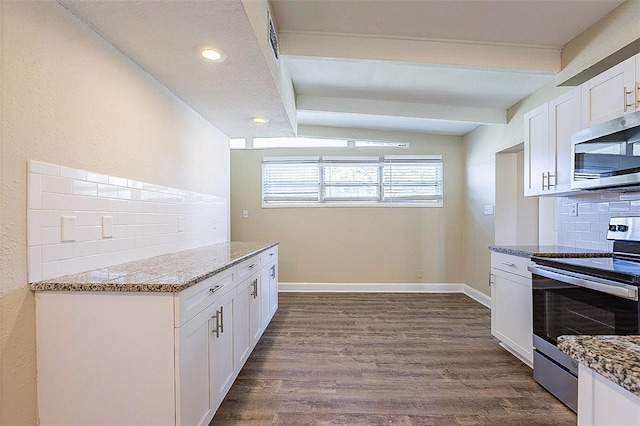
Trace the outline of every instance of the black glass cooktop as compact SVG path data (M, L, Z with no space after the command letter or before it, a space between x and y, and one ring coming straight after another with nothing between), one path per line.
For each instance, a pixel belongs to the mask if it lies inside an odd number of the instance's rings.
M631 260L614 254L612 257L586 258L554 258L532 257L532 261L539 265L553 267L579 273L631 284L640 285L640 259L636 260Z

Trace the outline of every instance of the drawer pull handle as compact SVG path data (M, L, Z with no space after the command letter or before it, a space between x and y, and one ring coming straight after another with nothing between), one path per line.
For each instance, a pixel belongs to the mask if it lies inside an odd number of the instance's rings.
M270 253L269 256L273 256L276 254L274 253Z
M224 319L223 310L223 306L221 306L220 309L220 320L219 325L220 329L220 333L223 333L224 331Z
M510 262L502 262L503 265L511 267L515 267L516 265L514 263Z
M254 263L250 265L249 264L249 269L252 269L256 266L258 265Z
M223 285L215 285L214 287L209 289L210 292L213 293L214 293L223 287Z

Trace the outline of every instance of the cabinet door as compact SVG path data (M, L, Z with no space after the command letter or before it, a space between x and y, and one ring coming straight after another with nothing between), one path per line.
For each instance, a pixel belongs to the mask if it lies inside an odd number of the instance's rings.
M532 364L533 360L532 328L532 298L531 279L508 273L492 268L492 310L491 314L492 334Z
M260 338L263 330L263 326L261 312L261 284L261 276L255 276L251 281L251 291L249 297L249 316L250 330L251 348L253 348Z
M635 107L636 76L635 78L636 57L632 57L589 80L581 85L582 95L582 128L584 128L613 119L634 111Z
M271 272L271 268L268 266L263 269L261 273L260 286L260 303L261 319L263 331L267 327L270 320L270 295L269 293L270 289L269 284Z
M178 335L179 347L178 355L179 359L178 379L179 383L177 406L180 425L207 425L213 416L214 410L211 389L210 363L211 359L212 321L213 310L209 307L180 327L175 330Z
M269 291L270 313L270 317L271 319L278 309L278 265L277 260L269 267L270 274L269 275Z
M580 91L578 87L555 99L549 103L549 136L550 144L554 149L550 150L549 161L549 168L551 175L549 184L553 192L565 192L570 190L571 178L571 159L572 155L571 142L571 137L572 133L578 131L580 126L580 117L579 113L580 97Z
M211 393L213 398L212 405L215 411L219 406L233 383L236 376L236 372L234 362L234 343L233 339L234 327L234 305L235 293L230 291L213 304L214 311L212 319L211 342Z
M234 337L236 368L240 370L250 355L252 347L252 343L250 329L249 307L251 295L253 288L251 279L247 279L237 286L234 310Z
M526 196L539 195L549 190L546 189L548 182L547 173L550 173L548 166L549 140L549 121L548 104L545 103L537 108L525 114L524 152L525 158L524 177L525 184L524 193Z

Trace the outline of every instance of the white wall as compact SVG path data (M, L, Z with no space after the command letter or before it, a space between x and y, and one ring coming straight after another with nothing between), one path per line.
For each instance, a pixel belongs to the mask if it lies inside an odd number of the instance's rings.
M161 85L54 1L1 1L0 5L1 69L1 131L0 252L1 326L0 330L2 409L0 423L8 425L36 425L36 383L34 298L27 285L27 161L36 160L118 177L229 198L229 158L228 139Z
M462 238L463 198L463 148L461 138L454 136L433 135L341 129L324 129L323 136L409 142L412 148L399 150L351 149L304 149L233 150L231 156L231 170L232 196L231 201L232 239L262 241L279 240L280 282L351 283L460 283L462 278L460 260ZM389 207L261 208L261 163L264 156L337 155L386 155L391 154L439 154L443 156L444 183L444 208ZM319 129L305 128L305 135L319 135ZM249 219L242 219L242 210L249 210Z

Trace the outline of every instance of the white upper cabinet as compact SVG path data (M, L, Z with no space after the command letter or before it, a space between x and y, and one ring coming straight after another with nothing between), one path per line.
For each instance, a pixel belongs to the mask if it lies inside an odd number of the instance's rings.
M570 191L571 173L571 134L579 129L580 121L580 92L579 88L575 88L561 96L530 111L524 117L525 132L524 136L525 154L525 196L551 195Z
M582 101L581 127L586 128L599 123L605 122L635 111L640 110L638 95L640 90L638 82L640 75L638 69L640 65L640 55L636 55L600 74L581 85Z
M571 179L571 161L572 153L571 138L572 134L580 129L580 89L577 87L550 102L549 103L549 150L553 152L548 156L550 175L549 182L547 182L549 191L556 193L562 193L570 191Z
M525 184L524 192L526 196L537 195L541 195L545 190L548 180L547 176L550 151L549 148L549 121L548 104L546 103L524 115L525 127L525 136L524 140L525 158L524 172L525 176Z

